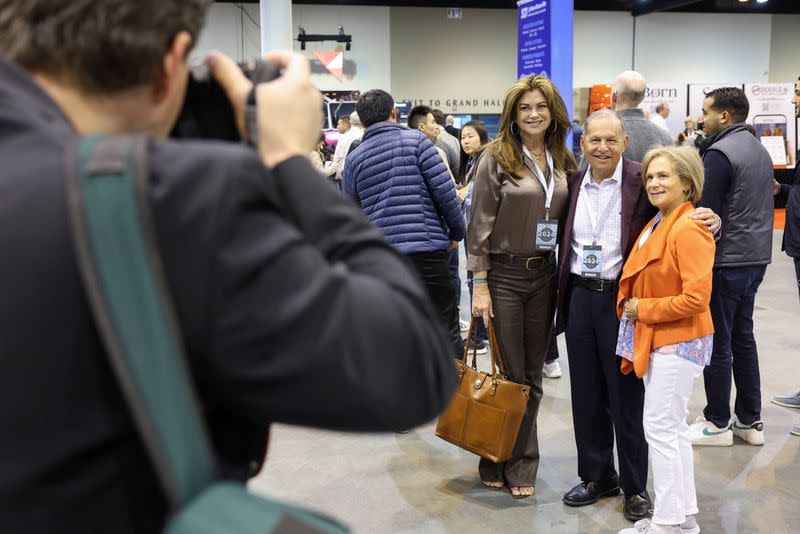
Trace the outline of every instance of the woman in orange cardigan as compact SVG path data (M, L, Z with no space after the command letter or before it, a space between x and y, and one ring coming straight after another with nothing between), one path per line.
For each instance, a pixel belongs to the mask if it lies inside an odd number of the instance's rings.
M713 335L713 326L709 306L715 250L713 238L702 224L688 218L702 192L704 175L702 162L696 150L690 147L663 147L649 151L642 162L642 174L648 199L660 211L645 228L623 268L617 302L617 310L621 320L617 351L622 358L622 373L632 372L644 379L645 395L643 422L650 453L655 493L654 518L642 520L619 534L696 533L700 531L694 516L698 512L694 480L693 455L686 422L688 400L695 380L710 360Z

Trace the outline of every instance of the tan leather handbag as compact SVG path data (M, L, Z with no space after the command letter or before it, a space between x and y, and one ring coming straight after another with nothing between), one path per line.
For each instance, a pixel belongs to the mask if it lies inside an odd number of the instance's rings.
M474 348L471 367L467 365L468 343L465 349L463 359L456 362L460 378L460 384L448 407L439 417L435 435L446 441L495 462L510 460L530 393L530 386L508 381L493 326L490 320L487 325L490 343L492 368L491 374L477 370L477 354ZM472 339L472 333L476 320L473 316L467 339Z

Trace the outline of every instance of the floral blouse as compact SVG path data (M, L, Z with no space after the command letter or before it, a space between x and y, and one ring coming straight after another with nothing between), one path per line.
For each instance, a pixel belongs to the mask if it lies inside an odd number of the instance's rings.
M706 336L683 342L663 346L655 349L653 353L666 353L675 354L680 357L688 360L699 365L705 366L709 365L711 357L713 345L713 333ZM628 318L627 315L623 315L620 325L616 350L616 354L633 362L634 346L634 326Z

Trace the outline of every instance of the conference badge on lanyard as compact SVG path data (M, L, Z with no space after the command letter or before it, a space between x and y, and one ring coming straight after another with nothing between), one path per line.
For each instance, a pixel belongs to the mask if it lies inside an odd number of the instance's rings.
M582 268L581 271L581 276L588 278L599 278L601 273L602 259L602 246L598 245L584 245L581 261Z
M557 243L558 221L554 219L545 218L537 221L536 233L535 250L544 252L555 250Z
M523 147L525 152L534 163L536 171L536 177L543 189L545 196L545 218L537 221L536 228L535 251L540 252L547 252L554 251L557 245L558 223L558 219L550 219L549 213L555 187L555 176L553 170L553 162L551 153L546 150L546 158L550 173L550 179L549 184L546 180L542 171L536 163L527 148Z

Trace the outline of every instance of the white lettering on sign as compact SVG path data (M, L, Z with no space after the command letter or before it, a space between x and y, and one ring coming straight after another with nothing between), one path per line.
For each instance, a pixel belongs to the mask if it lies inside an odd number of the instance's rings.
M448 8L448 19L454 19L459 20L463 18L463 13L461 8Z

